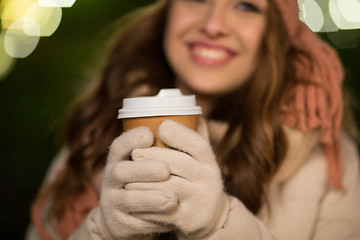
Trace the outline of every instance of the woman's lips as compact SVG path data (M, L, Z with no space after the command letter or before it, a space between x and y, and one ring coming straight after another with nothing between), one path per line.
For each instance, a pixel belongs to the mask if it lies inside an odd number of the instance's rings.
M222 46L207 43L199 42L194 42L190 44L189 45L189 46L190 53L192 60L201 65L210 67L213 66L219 66L223 65L227 63L236 55L235 52L234 52L227 48Z

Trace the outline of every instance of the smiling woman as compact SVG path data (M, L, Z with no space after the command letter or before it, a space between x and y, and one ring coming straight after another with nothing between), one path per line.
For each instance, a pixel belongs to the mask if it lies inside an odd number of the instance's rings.
M186 239L238 239L240 235L245 239L310 239L315 240L358 239L360 235L360 208L359 158L354 142L341 127L343 109L341 87L343 79L343 69L336 52L299 20L297 0L162 0L137 11L125 27L112 39L110 51L96 82L76 106L69 120L67 141L49 173L49 181L43 186L34 205L32 215L33 227L28 239ZM160 89L177 87L184 93L194 95L203 112L196 132L173 121L163 121L158 130L158 135L167 147L153 147L154 135L147 127L138 127L123 133L123 126L116 118L124 98L155 95Z

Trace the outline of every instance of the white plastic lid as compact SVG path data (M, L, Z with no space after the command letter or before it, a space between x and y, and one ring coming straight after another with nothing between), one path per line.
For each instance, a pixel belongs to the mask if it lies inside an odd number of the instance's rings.
M195 95L183 95L179 89L173 88L175 89L164 89L160 90L156 96L148 97L143 97L125 98L123 102L123 108L118 111L118 119L140 117L159 116L182 115L200 115L202 112L200 107L196 105Z

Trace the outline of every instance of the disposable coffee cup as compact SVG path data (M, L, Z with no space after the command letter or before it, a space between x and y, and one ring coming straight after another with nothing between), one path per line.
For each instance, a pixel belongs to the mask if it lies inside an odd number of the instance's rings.
M158 138L158 128L161 123L166 120L172 120L178 122L186 127L196 131L198 123L198 119L202 112L200 107L196 105L196 100L194 95L183 95L179 89L174 88L172 89L163 89L155 96L143 97L125 98L123 102L123 108L118 111L118 119L122 119L123 129L126 131L141 126L146 126L155 134L155 146L165 147L165 144Z

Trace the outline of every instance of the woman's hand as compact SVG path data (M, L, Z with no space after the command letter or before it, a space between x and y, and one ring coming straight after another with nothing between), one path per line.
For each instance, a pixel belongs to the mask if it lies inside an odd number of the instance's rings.
M159 148L155 147L139 149L135 149L132 154L134 161L145 163L149 161L159 161L165 163L168 169L170 169L171 175L168 180L148 183L144 181L130 183L126 185L126 190L137 191L153 191L176 196L171 200L169 197L168 207L161 209L161 206L166 202L165 195L158 197L164 200L157 202L153 201L149 207L148 211L134 213L134 215L147 221L172 225L178 229L178 236L181 238L198 239L205 239L217 230L221 228L226 220L229 209L229 201L227 196L224 192L221 174L211 147L208 141L195 132L184 127L172 121L164 121L159 128L159 135L162 141L167 144L170 148Z
M142 212L157 211L161 212L173 209L176 202L174 193L169 191L146 189L148 190L128 190L125 186L132 183L145 182L151 185L152 184L163 181L169 178L170 174L169 170L164 162L154 159L144 162L130 161L130 153L136 148L143 148L150 147L154 141L154 136L148 128L140 127L124 133L121 136L114 140L110 148L107 164L105 168L103 183L101 189L99 208L102 214L102 222L107 232L115 239L137 239L136 235L149 235L156 233L170 231L171 229L163 225L147 221L134 216L133 213Z

